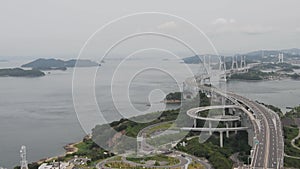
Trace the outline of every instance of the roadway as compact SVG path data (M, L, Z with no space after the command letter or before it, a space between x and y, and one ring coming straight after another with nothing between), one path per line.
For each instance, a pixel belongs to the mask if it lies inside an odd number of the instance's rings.
M251 122L253 126L254 131L258 144L254 144L253 147L254 150L251 159L252 159L250 167L259 169L261 168L265 169L270 168L274 168L279 169L283 168L284 148L283 133L279 116L275 112L256 102L243 97L231 92L224 92L216 88L209 87L195 83L192 79L187 79L186 83L199 89L202 89L210 92L214 92L226 98L236 104L241 106L243 111L248 115Z
M239 109L240 107L241 106L233 105L219 105L217 106L211 106L199 107L190 109L187 111L187 115L193 118L193 119L197 119L209 121L218 121L216 122L223 121L239 121L240 119L240 117L239 116L223 115L215 116L203 117L200 115L198 114L206 110L218 109L233 108Z
M209 164L207 160L204 160L195 156L187 154L186 153L174 150L172 154L178 157L179 156L181 160L180 161L180 165L176 165L175 168L179 166L186 166L190 163L190 159L194 160L194 161L199 163L203 165L205 168L206 169L212 169L211 165ZM138 138L142 138L141 144L143 144L139 148L144 152L154 151L156 148L151 145L149 145L146 141L146 134L148 130L154 127L167 123L171 122L169 120L168 122L164 122L151 125L144 128L138 133ZM163 149L161 149L161 151L166 151ZM182 158L183 156L186 160L184 160ZM173 165L172 167L174 167ZM186 168L188 167L184 167Z
M255 116L258 123L258 130L256 134L256 139L258 140L258 144L255 147L252 160L251 167L256 168L283 168L283 153L284 149L283 138L280 119L276 113L270 110L264 106L256 102L235 94L227 92L227 96L232 98L248 107L248 110L252 112Z

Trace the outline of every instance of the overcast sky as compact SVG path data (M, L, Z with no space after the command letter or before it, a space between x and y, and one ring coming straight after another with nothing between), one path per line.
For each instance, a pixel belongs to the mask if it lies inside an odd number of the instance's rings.
M73 57L77 55L80 49L89 37L99 28L114 19L137 12L159 12L168 13L182 17L194 24L205 33L212 43L220 53L240 53L262 49L279 49L300 47L300 13L299 8L300 4L300 0L246 0L214 0L202 1L198 0L192 1L159 0L143 1L139 0L133 1L118 1L112 0L106 1L94 0L96 1L56 0L28 0L24 1L4 0L0 0L0 56L23 56L46 57ZM102 44L105 42L111 44L129 33L135 32L135 33L148 31L155 32L161 32L177 36L189 43L193 43L202 38L198 44L204 54L212 51L207 46L201 43L209 42L203 37L196 37L192 29L180 19L163 16L161 20L156 16L151 17L147 16L140 16L133 18L124 20L114 24L103 33L96 38L103 40L96 45L90 48L90 53L97 55L98 50L107 50L108 45ZM176 45L170 45L169 50L180 52ZM126 52L127 46L119 49L116 53L121 54ZM141 42L133 41L131 45L140 45ZM147 47L152 47L144 39L143 40Z

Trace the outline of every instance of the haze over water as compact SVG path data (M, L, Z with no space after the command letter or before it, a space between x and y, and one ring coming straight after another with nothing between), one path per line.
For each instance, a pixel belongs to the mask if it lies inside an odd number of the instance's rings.
M66 71L52 71L44 77L36 78L18 78L4 77L0 78L0 162L0 166L11 167L19 164L19 150L21 145L26 145L28 150L27 155L29 161L33 161L43 158L64 153L63 145L81 140L85 134L79 123L73 106L72 93L72 68ZM249 98L277 106L283 109L287 106L295 106L299 104L298 99L300 95L300 81L284 80L279 81L272 81L250 82L234 81L227 83L228 90L236 92ZM174 80L165 75L160 72L149 74L145 74L137 79L136 83L132 85L131 92L132 102L137 109L143 110L147 109L149 89L159 88L166 93L179 90ZM109 102L105 102L107 96L104 91L110 90L109 81L105 84L102 80L110 77L105 77L97 79L96 88L97 98L103 102L101 109L108 118L116 120L120 117L114 115L115 108ZM153 62L162 63L173 68L173 73L178 73L176 67L183 65L179 60L129 60L128 63L133 70L136 66L145 62ZM98 121L92 116L88 115L96 110L89 109L89 103L82 103L86 109L87 119L91 121L90 129ZM100 67L98 71L111 71L110 68L114 61L110 60ZM2 68L6 67L19 66L19 63L11 62L2 62L0 65ZM193 70L197 71L197 65L189 65ZM89 72L91 68L82 68ZM181 75L180 79L183 81L185 77ZM125 85L120 81L120 86ZM81 74L83 80L85 75ZM127 105L123 105L125 110ZM104 76L107 73L102 72Z

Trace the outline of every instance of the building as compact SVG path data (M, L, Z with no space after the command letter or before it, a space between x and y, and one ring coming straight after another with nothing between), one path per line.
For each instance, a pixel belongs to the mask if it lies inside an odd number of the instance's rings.
M67 162L55 162L55 161L51 163L44 163L40 165L38 169L67 169L67 168L70 164Z

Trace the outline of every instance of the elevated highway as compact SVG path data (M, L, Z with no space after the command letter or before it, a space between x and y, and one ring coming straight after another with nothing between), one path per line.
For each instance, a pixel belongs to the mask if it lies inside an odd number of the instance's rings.
M253 141L253 150L251 154L251 164L248 168L263 169L274 168L279 169L283 168L284 148L283 133L279 116L274 112L263 105L251 100L231 92L226 91L226 92L220 90L216 88L202 85L188 78L185 82L187 86L194 87L199 90L203 90L208 92L215 93L224 97L240 108L244 113L246 113L252 126L253 136L249 135ZM196 111L191 111L193 112L189 112L189 115L195 115Z
M199 116L199 113L207 110L220 109L231 108L240 109L240 106L234 105L216 105L218 106L213 106L199 107L191 109L187 111L187 115L195 119L205 120L210 121L236 121L240 120L240 117L238 116L230 116L222 115L217 116L205 117Z
M253 139L254 142L253 151L251 158L251 168L260 169L276 168L277 169L283 168L284 149L284 145L283 136L280 118L276 113L262 105L256 102L236 94L231 92L218 92L218 90L213 90L224 96L235 103L244 107L244 112L251 116L254 129L255 136Z
M252 160L251 167L256 168L283 168L284 148L283 136L282 131L280 119L276 113L262 105L256 102L243 97L233 93L227 92L228 96L234 99L245 106L247 106L255 116L258 126L258 131L256 131L256 135L257 143L253 152L252 156Z

